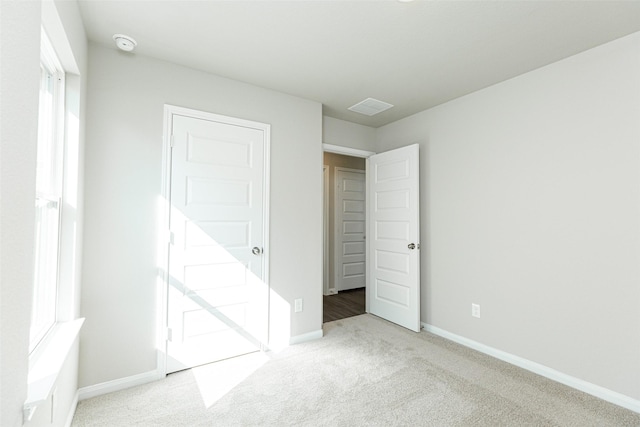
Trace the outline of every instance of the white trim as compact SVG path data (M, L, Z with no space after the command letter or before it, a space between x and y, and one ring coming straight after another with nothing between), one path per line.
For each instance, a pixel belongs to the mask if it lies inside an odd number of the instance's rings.
M369 166L369 162L368 158L376 153L374 152L323 143L323 151L333 153L347 155L355 157L365 158L365 207L366 211L365 218L365 230L369 230L369 199L368 194ZM369 278L367 274L365 274L365 311L369 314L369 304L370 290ZM370 259L369 246L367 243L365 246L365 264L368 264ZM329 295L337 294L337 290L335 287L329 289Z
M24 422L30 421L37 408L46 402L50 397L67 358L78 338L79 333L85 319L82 318L67 322L57 322L29 359L29 370L27 382L27 398L23 407L23 414Z
M258 122L243 119L234 117L221 115L204 111L198 110L166 104L165 105L165 112L168 110L171 114L211 121L218 121L227 124L231 124L265 131L267 135L270 133L270 125Z
M49 38L54 43L56 55L63 69L68 73L79 75L80 71L72 48L67 36L67 32L59 14L56 6L53 1L42 1L41 4L42 27Z
M109 393L124 390L136 386L142 385L159 380L164 378L164 374L158 370L155 370L135 375L101 383L94 385L81 388L78 391L78 400L81 401Z
M270 252L270 227L270 124L262 123L173 105L165 104L164 109L163 159L161 199L159 202L164 206L159 207L160 214L159 222L162 228L158 234L167 237L160 241L157 255L159 290L160 294L157 299L159 303L156 335L157 345L157 370L165 377L167 372L167 338L168 320L169 256L170 216L171 165L173 116L177 115L254 129L262 131L264 139L263 160L263 216L262 263L263 281L270 290L269 278ZM270 335L269 315L270 309L270 292L267 292L267 313L266 328L263 345L269 343Z
M76 410L79 399L79 394L77 390L72 400L66 420L64 426L67 427L71 427Z
M330 261L329 256L329 218L330 214L329 209L329 165L323 165L323 295L330 295L329 291L330 285L330 274L329 265Z
M323 337L323 330L321 329L319 330L299 335L293 336L289 339L289 344L292 345L298 344L314 340L319 339Z
M365 217L365 237L369 232L371 223L369 214L370 210L370 182L371 176L369 172L370 170L370 159L366 157L365 162L365 208L366 212ZM371 284L370 276L365 269L365 312L370 314L370 291L374 288ZM371 259L370 241L365 241L365 267L367 268Z
M270 267L270 180L271 175L270 162L270 146L271 142L270 138L271 132L270 133L271 125L262 123L249 121L244 121L246 125L263 130L264 134L263 161L264 161L263 176L263 210L262 214L263 218L263 252L262 263L263 281L267 288L266 333L264 337L265 341L262 346L267 347L270 340L271 333L270 326L270 309L271 297L270 274L269 265Z
M355 157L366 158L377 153L368 151L351 148L323 143L323 151L326 152L341 154Z
M160 229L158 230L159 240L157 251L157 263L158 269L157 284L158 294L156 300L159 305L157 312L156 346L157 350L157 370L166 375L167 367L167 353L168 303L168 289L169 239L170 204L168 198L171 180L171 163L172 117L173 111L171 106L164 104L162 167L161 197L158 203L158 222Z
M434 326L422 322L422 327L426 331L462 345L524 369L573 388L635 412L640 413L640 400L636 400L630 397L575 377L569 375L540 364L486 345L470 339L449 332Z

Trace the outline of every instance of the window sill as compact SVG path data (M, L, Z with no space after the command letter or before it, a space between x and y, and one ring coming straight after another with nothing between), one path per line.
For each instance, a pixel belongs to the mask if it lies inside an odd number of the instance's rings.
M28 377L28 389L27 398L23 410L24 422L30 421L37 407L48 400L54 387L64 363L79 333L81 327L85 319L82 318L71 321L57 323L53 328L50 334L41 345L43 350L36 350L37 353L30 362L30 367Z

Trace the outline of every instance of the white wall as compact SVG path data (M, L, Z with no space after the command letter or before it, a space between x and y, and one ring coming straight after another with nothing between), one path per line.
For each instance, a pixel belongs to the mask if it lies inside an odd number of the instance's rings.
M0 172L0 367L0 425L10 427L22 425L22 407L26 398L27 388L29 333L33 269L33 234L38 104L40 41L40 2L0 1Z
M526 359L630 397L640 400L640 171L640 34L634 34L378 129L377 146L379 151L418 142L421 150L422 224L422 321L442 329ZM481 319L471 318L471 303L481 304Z
M82 77L68 75L67 89L72 92L73 105L68 105L76 115L78 124L73 135L73 150L66 153L66 160L73 161L74 165L66 176L68 186L73 180L82 183L82 125L83 102L80 96L84 83L84 71L86 67L86 39L76 2L16 2L0 1L2 66L1 73L1 170L1 271L0 326L1 330L0 367L2 374L0 381L0 425L5 426L22 426L22 407L26 399L28 368L28 355L31 295L33 284L34 210L40 52L40 27L44 25L65 67L71 66L74 72L81 73ZM65 189L65 204L72 199L75 208L63 207L63 227L70 227L62 246L61 280L65 280L73 296L64 309L68 321L78 313L80 272L79 265L79 245L82 235L82 199L79 188ZM50 402L37 409L34 420L27 425L50 426L65 425L69 413L74 407L77 385L77 344L69 355L58 378L54 422L50 423L51 413Z
M373 151L376 135L376 129L371 127L349 122L325 116L323 118L323 133L322 137L324 143L334 145L368 151Z
M85 197L85 227L82 304L82 314L87 317L81 340L80 384L84 387L151 371L156 368L157 263L156 256L160 225L157 216L157 203L161 192L163 109L165 103L271 124L271 146L270 283L274 293L271 300L271 339L287 340L291 337L321 330L322 230L322 170L322 113L320 104L234 81L135 54L129 54L90 44ZM304 312L293 314L293 301L297 298L304 298Z

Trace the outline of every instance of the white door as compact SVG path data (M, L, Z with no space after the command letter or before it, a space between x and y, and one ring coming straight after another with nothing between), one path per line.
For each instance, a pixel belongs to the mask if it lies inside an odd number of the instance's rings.
M368 252L369 256L367 298L370 313L415 331L420 332L419 215L419 155L418 144L409 146L368 157L368 190L367 194L369 210Z
M264 180L269 126L220 116L201 113L196 117L172 114L172 135L170 193L170 239L168 281L168 316L167 373L259 350L267 338L268 292L265 268L266 223L264 218L266 199Z
M335 226L335 261L334 266L335 282L334 287L339 291L365 287L365 226L366 222L365 195L365 171L345 168L335 168L335 214L334 218Z

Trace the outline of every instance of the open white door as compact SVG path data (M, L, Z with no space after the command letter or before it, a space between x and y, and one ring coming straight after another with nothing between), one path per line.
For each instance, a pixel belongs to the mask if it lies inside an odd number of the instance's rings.
M368 158L367 173L368 225L368 272L367 287L368 309L370 313L417 332L420 332L420 315L419 198L419 146L416 144L374 155Z

